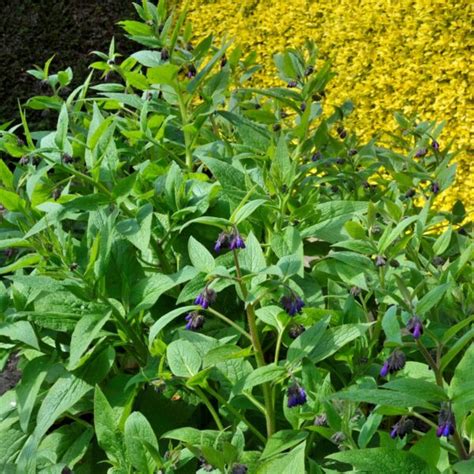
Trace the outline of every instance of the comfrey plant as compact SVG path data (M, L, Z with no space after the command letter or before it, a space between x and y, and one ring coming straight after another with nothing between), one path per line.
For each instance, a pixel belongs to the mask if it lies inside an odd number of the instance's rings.
M163 1L156 6L146 1L136 7L140 20L121 22L130 37L146 48L122 59L112 46L91 66L96 72L64 100L53 86L50 95L31 98L21 109L22 123L4 125L0 133L1 231L0 339L3 363L12 353L20 354L21 382L0 399L1 472L77 472L144 473L221 472L225 473L324 472L393 470L408 472L469 472L474 422L472 388L473 347L472 246L461 202L450 213L433 208L434 195L447 189L454 179L453 153L440 137L441 126L396 115L402 129L392 145L361 142L344 124L352 103L326 106L323 93L331 77L329 65L320 63L314 44L274 56L283 87L251 88L255 57L228 42L215 47L212 36L195 45L184 13L169 15ZM57 129L34 131L28 127L27 112L33 106L58 114Z

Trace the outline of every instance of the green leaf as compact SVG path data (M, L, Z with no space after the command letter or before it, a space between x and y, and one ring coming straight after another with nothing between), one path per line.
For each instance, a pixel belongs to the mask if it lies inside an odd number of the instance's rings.
M97 337L105 323L108 321L112 313L111 311L104 314L89 314L82 317L77 324L71 336L70 355L68 367L69 370L73 370L79 367L85 362L86 358L81 358L93 340Z
M327 326L330 318L327 317L305 331L296 339L292 342L288 349L287 358L290 363L294 363L309 355L319 344L321 340L325 335Z
M363 336L372 323L367 323L365 324L347 324L328 329L325 333L324 337L310 353L308 356L314 363L322 361L336 352L345 345L357 338Z
M153 213L153 208L150 204L146 204L139 209L136 218L127 219L117 223L116 229L120 234L124 236L137 248L143 253L147 251L149 247L151 236L151 229Z
M68 151L64 148L66 143L68 130L69 122L68 112L66 104L64 103L61 108L58 120L57 126L57 130L55 136L55 143L59 150Z
M266 263L264 255L259 242L252 231L247 237L246 242L246 248L239 252L239 258L240 264L242 268L247 270L252 273L257 273L266 267Z
M313 237L333 243L343 240L347 238L343 232L344 224L348 221L353 219L355 214L363 214L367 212L368 202L348 201L331 201L315 206L315 214L314 218L317 223L303 230L300 235L304 238Z
M168 364L173 374L179 377L191 377L197 374L201 366L201 358L194 345L187 341L183 340L178 340L172 342L167 349L167 358Z
M126 419L124 434L124 444L126 448L127 458L136 469L141 473L154 473L154 463L146 447L147 443L158 451L158 443L154 432L150 424L143 414L139 412L134 412Z
M415 312L420 315L424 315L426 313L434 306L439 302L446 292L451 286L451 283L446 283L436 287L431 290L420 299L417 303Z
M384 331L386 338L386 342L393 342L398 344L402 344L401 332L399 323L397 317L397 306L390 306L385 313L382 320L382 327Z
M356 239L363 240L367 238L367 232L365 228L359 223L355 221L348 221L344 226L345 229L350 236L354 239Z
M283 331L285 324L283 324L284 319L289 319L285 318L283 309L280 307L275 305L271 305L260 308L256 310L256 317L266 324L273 327L279 331L279 332ZM281 318L278 318L278 315L283 315Z
M41 260L40 256L36 254L27 254L14 261L14 262L6 266L0 268L0 275L2 275L14 272L19 269L36 266Z
M419 219L418 215L404 218L392 231L388 226L378 243L379 253L384 254L385 252L395 239L403 236L406 228Z
M132 302L136 304L132 314L136 314L138 312L149 308L154 305L161 295L173 288L194 278L197 273L194 267L186 266L176 273L171 275L157 274L142 280L133 288L132 295Z
M223 191L234 204L238 205L244 197L246 193L245 174L235 167L223 161L207 157L202 157L201 159L206 166L210 169L212 173L217 179L221 185Z
M95 387L94 402L94 428L98 444L106 453L111 460L116 462L118 461L123 463L123 443L122 436L118 428L114 413L107 399L98 385Z
M7 165L5 163L3 159L0 159L0 183L2 183L4 187L12 191L14 191L14 178L12 173L9 169Z
M162 435L162 438L171 439L185 443L192 446L215 446L219 444L230 440L233 434L228 431L226 432L211 430L202 430L189 427L185 427L183 428L175 429L167 432Z
M280 186L284 185L288 186L291 184L294 177L294 168L291 161L289 152L284 135L281 134L271 164L270 172L276 182Z
M419 379L404 377L400 377L389 381L383 385L383 388L389 389L415 396L428 401L447 401L448 397L444 390L434 383Z
M162 65L161 53L157 51L149 50L141 50L131 55L131 57L137 60L141 64L146 67L151 68Z
M150 68L147 72L147 78L151 84L156 84L167 85L172 87L176 87L176 80L179 69L179 66L169 63Z
M198 271L206 273L210 273L214 270L215 266L215 262L214 258L210 252L199 242L191 236L188 242L188 253L191 261L193 265Z
M283 430L277 432L271 436L268 440L264 450L261 457L261 460L264 460L289 449L290 449L304 441L307 437L308 433L303 431L289 430Z
M436 407L422 398L409 394L407 394L390 390L376 389L362 389L358 388L356 389L335 393L331 398L354 401L355 402L363 402L372 403L376 405L380 405L401 408L418 407L436 410Z
M249 202L237 210L233 216L230 221L236 225L242 222L246 219L252 214L262 205L266 203L267 201L263 199L257 199Z
M469 460L463 461L461 461L453 465L452 467L455 473L460 474L472 474L473 471L474 473L474 458Z
M305 473L305 452L306 442L303 442L289 452L284 454L279 455L274 458L265 461L257 467L256 474L288 474Z
M378 428L383 418L383 415L373 412L367 418L360 431L358 439L358 444L361 449L365 448L371 440Z
M352 450L332 454L326 457L331 459L354 466L356 470L362 472L383 473L397 472L401 473L434 474L439 471L430 467L424 460L413 454L403 451L384 447L382 448L372 448L357 450Z
M22 376L21 381L15 388L20 425L25 434L28 430L28 426L31 415L36 402L39 391L48 371L49 365L49 359L47 356L43 356L30 360L22 371Z
M238 382L233 388L233 391L236 395L242 391L250 391L254 387L266 383L274 381L284 374L285 374L286 370L284 367L278 366L273 363L256 369Z
M14 212L20 212L24 210L26 206L25 201L19 197L16 193L9 191L0 188L0 203L8 210Z
M40 350L38 339L33 327L30 322L24 321L17 321L9 323L0 323L0 335L8 338L12 341L19 341L35 349Z
M271 240L270 244L273 251L278 258L281 258L285 256L294 254L303 256L303 242L299 232L296 228L292 226L288 226L281 232L272 234Z
M425 460L427 464L428 464L434 468L437 466L440 456L441 451L439 438L436 435L436 429L432 429L418 440L414 446L410 449L410 453L416 455Z
M184 306L186 307L181 307L169 312L162 316L151 326L149 334L149 345L152 345L157 335L169 324L175 319L184 313L192 311L196 309L196 306Z
M440 235L433 245L433 251L435 255L440 255L444 253L447 249L451 240L452 232L452 227L453 226L449 225L446 231Z
M474 411L474 382L473 378L474 358L474 345L470 345L467 349L463 357L456 367L449 389L449 394L452 401L456 416L459 420L470 411Z

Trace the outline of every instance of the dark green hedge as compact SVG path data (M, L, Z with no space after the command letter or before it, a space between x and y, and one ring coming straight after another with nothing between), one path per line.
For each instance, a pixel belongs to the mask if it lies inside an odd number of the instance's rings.
M118 51L128 53L135 47L123 35L117 21L133 17L135 12L131 0L19 0L14 2L8 2L2 9L0 17L0 122L18 117L17 99L24 100L37 92L37 81L25 72L35 64L42 65L48 58L56 54L52 64L52 71L72 66L75 77L74 84L79 84L88 74L88 64L94 59L89 53L94 50L106 51L112 37L116 37Z

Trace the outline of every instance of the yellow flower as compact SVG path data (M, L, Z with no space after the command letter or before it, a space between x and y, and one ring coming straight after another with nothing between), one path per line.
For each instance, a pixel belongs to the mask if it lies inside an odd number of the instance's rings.
M340 103L346 98L353 99L356 108L346 124L366 139L379 130L391 132L397 127L392 115L397 109L407 114L416 114L423 120L446 120L446 126L438 140L443 148L453 139L455 148L463 151L457 156L458 165L456 185L437 199L442 208L450 208L457 199L461 199L469 212L474 212L474 172L472 132L474 124L473 108L469 106L474 94L469 85L474 79L469 76L471 51L474 45L469 18L474 6L469 0L340 0L240 0L190 0L190 17L196 37L202 38L212 32L218 37L233 38L245 48L256 50L258 59L265 67L256 74L254 83L268 86L281 85L275 74L272 56L288 47L302 46L306 37L314 40L319 47L321 59L330 59L337 74L328 87L326 100L328 104Z

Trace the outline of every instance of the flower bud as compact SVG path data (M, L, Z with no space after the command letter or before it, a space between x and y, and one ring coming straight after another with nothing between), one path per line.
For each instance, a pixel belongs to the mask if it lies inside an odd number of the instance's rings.
M291 326L288 331L288 334L291 339L295 339L301 335L305 330L305 327L301 324L295 324Z
M306 77L310 75L314 72L314 68L313 66L309 66L305 69L304 73L304 77L305 75Z
M297 87L297 82L293 80L294 81L290 81L287 83L287 87L289 88L293 88Z
M166 61L169 60L169 53L167 49L165 48L164 47L161 51L160 56L162 61Z

